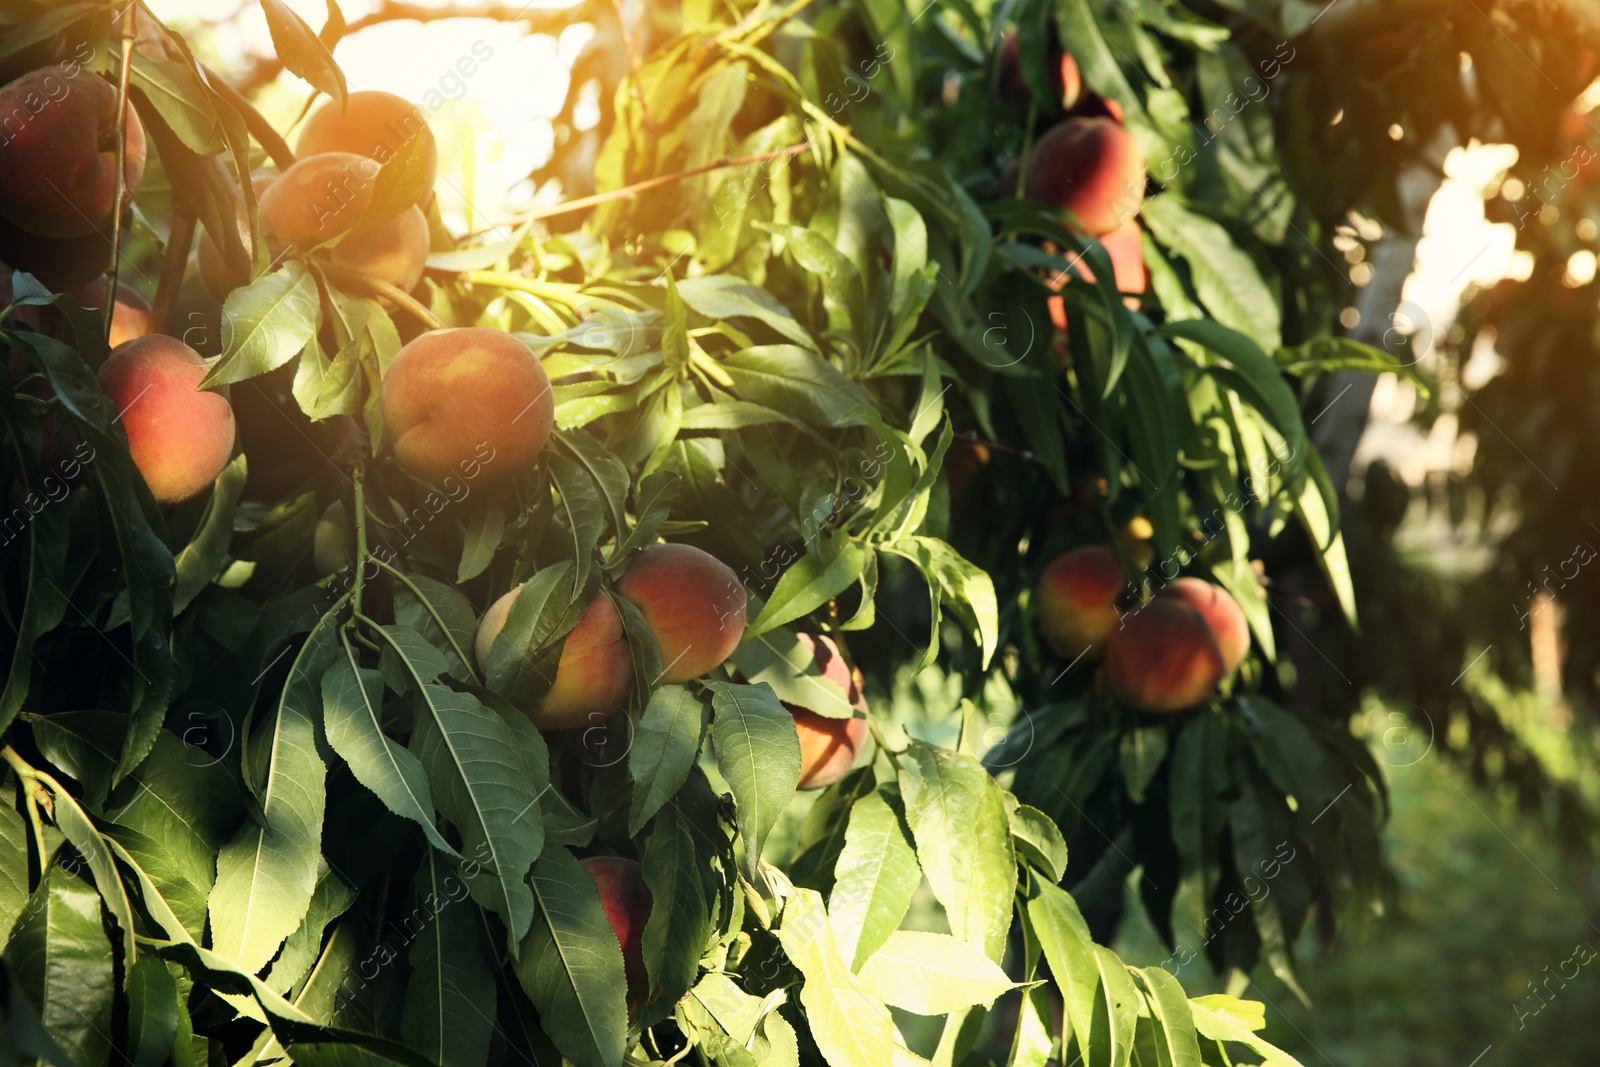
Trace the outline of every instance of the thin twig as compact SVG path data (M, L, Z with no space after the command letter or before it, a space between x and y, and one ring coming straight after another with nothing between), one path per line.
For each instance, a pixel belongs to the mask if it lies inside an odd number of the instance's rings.
M709 164L649 179L616 189L576 199L518 215L504 221L501 225L512 225L549 218L627 198L670 184L723 168L770 161L799 155L810 147L808 142L774 151L736 158L724 158Z
M120 65L116 107L117 123L115 197L112 224L113 257L107 276L107 294L103 306L107 309L105 326L108 340L113 321L122 243L122 213L128 193L126 177L127 135L128 116L127 109L132 57L132 43L135 37L135 20L138 4L129 3L123 13L120 35Z
M407 312L430 329L445 329L447 324L427 308L404 291L389 283L336 263L324 262L320 266L332 279L357 290L362 295L388 301Z

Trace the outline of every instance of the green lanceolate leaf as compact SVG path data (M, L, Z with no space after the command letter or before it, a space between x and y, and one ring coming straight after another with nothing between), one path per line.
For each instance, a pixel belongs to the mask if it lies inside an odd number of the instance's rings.
M353 648L347 639L341 642L341 653L322 679L324 726L330 746L347 764L358 781L379 797L392 812L419 825L433 847L452 855L457 855L440 834L434 822L434 806L425 770L415 756L383 733L379 703L384 687L379 672L358 667Z
M326 768L317 750L315 722L321 713L321 677L337 656L333 615L322 617L295 659L277 704L277 712L253 746L264 753L265 770L259 782L262 821L249 820L217 856L217 877L209 898L213 950L249 971L259 971L304 917L315 888L326 793Z
M288 70L333 98L336 106L343 106L347 93L345 77L335 61L329 48L284 0L262 0L275 52Z
M483 1067L488 1058L496 1001L495 983L477 911L464 897L464 887L450 864L431 850L414 879L418 903L414 911L422 924L408 952L412 970L407 987L401 1031L408 1044L443 1067Z
M216 876L216 855L236 830L245 812L238 788L225 767L212 756L162 730L148 756L111 795L105 807L106 834L119 842L144 865L188 931L198 939L204 931L208 898Z
M717 896L720 876L712 843L704 827L693 824L694 812L688 807L675 804L659 812L644 843L642 859L643 875L651 897L651 911L642 936L642 951L653 995L673 1004L693 984L712 933L712 906ZM714 812L707 813L714 822Z
M1182 986L1171 974L1159 967L1143 969L1135 972L1143 982L1153 1014L1160 1027L1160 1038L1165 1054L1164 1062L1174 1067L1200 1067L1202 1060L1196 1037L1193 1015Z
M999 787L974 757L919 744L913 745L901 759L899 778L908 823L914 836L917 857L933 891L946 910L952 934L984 950L992 959L999 960L1010 923L1011 899L1016 880L1016 867L1003 796Z
M1089 1049L1094 1030L1097 1000L1100 994L1100 973L1093 941L1076 903L1067 892L1033 877L1026 906L1029 928L1039 944L1065 1002L1066 1019L1082 1050Z
M629 774L634 783L629 819L629 833L636 836L648 820L677 793L686 780L698 756L708 721L708 708L683 685L663 685L652 693L648 704L635 729L634 739L628 755Z
M305 980L323 953L323 936L329 925L347 910L356 898L357 891L324 860L319 866L318 881L305 916L298 928L286 938L283 948L274 960L265 980L269 987L285 995ZM303 989L295 1001L303 1005L305 998Z
M714 718L710 732L718 767L733 793L739 831L745 847L745 867L752 874L757 869L765 840L795 792L800 774L800 746L793 718L768 687L711 682Z
M821 542L817 552L809 553L793 563L783 574L758 616L747 625L746 640L760 635L773 628L793 621L816 610L847 589L859 579L865 567L870 550L849 540L847 535L840 533Z
M870 395L814 352L796 345L770 345L752 347L726 356L720 364L733 381L736 393L739 397L797 417L811 425L823 429L853 424L855 409L872 403Z
M28 832L22 816L9 801L0 804L0 945L5 943L28 901Z
M864 987L890 1005L924 1016L943 1015L977 1005L990 1006L997 997L1013 987L1005 972L980 949L947 934L904 930L895 932L862 965L859 976Z
M172 1052L179 1025L179 1005L177 983L160 957L146 954L129 969L125 986L128 1000L128 1040L132 1053L130 1060L132 1067L160 1067Z
M1219 223L1189 210L1178 198L1166 194L1146 200L1140 213L1157 239L1188 261L1199 299L1221 324L1245 334L1270 353L1281 345L1281 318L1277 299L1253 259L1235 244L1228 230Z
M565 1056L579 1067L621 1067L627 1031L626 986L621 948L601 905L595 882L567 850L554 847L543 854L534 866L531 883L539 904L537 920L524 940L515 971L522 987L539 1012L543 1028Z
M174 614L183 611L203 589L214 580L226 556L233 530L235 509L246 480L246 456L241 452L222 471L207 502L206 512L192 540L175 557L177 577L173 608Z
M533 898L525 878L545 841L538 800L547 787L547 758L537 732L528 726L522 731L472 695L432 684L420 684L422 704L412 746L427 772L436 803L462 834L461 854L474 866L475 874L466 879L475 901L503 917L513 957L533 918Z
M855 971L890 938L904 917L922 877L904 820L899 795L886 789L861 798L850 810L844 845L835 868L834 885L828 899L829 918L841 953Z
M320 301L316 283L300 261L290 261L277 271L262 276L227 296L222 313L223 353L201 384L205 388L242 381L270 372L296 356L316 334L320 324Z
M792 887L785 901L778 933L782 948L805 979L799 996L813 1038L826 1063L853 1067L892 1063L895 1027L885 1004L866 990L839 953L821 897L813 890Z
M58 866L38 885L4 952L5 964L48 1034L70 1056L75 1067L106 1067L111 1050L111 1018L115 987L112 950L101 924L101 897L92 887Z
M1054 883L1059 883L1064 875L1068 858L1066 842L1060 830L1050 818L1038 809L1027 805L1019 805L1009 811L1009 826L1017 853Z
M851 718L857 713L839 686L826 682L813 654L791 630L778 627L744 639L729 659L743 677L752 684L768 684L783 702L797 705L831 718Z

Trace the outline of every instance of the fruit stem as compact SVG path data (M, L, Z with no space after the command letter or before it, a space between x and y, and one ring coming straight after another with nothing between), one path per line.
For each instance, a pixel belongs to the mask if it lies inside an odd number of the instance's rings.
M448 325L430 310L401 289L389 283L335 263L325 262L319 265L331 278L357 290L361 295L388 301L406 311L431 330L445 329Z
M192 209L179 206L174 209L163 254L161 270L151 312L151 333L165 333L170 315L181 288L196 224L196 216ZM114 313L115 303L108 305Z
M209 87L221 97L243 120L248 131L262 147L280 171L286 170L296 162L296 156L283 138L238 89L208 67L202 67ZM241 175L241 183L249 180L249 175Z
M713 171L730 167L770 161L799 155L810 147L809 141L774 151L735 158L723 158L709 164L648 179L615 189L568 201L514 216L504 221L501 225L510 225L545 219L628 198L653 189Z
M107 275L107 295L103 306L106 310L106 334L108 341L114 314L122 241L122 213L128 194L126 176L127 132L127 108L137 4L129 3L123 12L120 33L120 65L117 90L117 135L115 161L115 196L112 223L112 238L113 256Z

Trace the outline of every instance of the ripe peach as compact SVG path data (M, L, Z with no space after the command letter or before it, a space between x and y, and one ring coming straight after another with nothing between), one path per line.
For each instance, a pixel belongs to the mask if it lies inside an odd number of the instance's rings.
M823 675L823 681L815 684L831 684L862 714L847 719L827 717L790 703L783 703L795 720L801 751L801 773L797 788L804 790L822 789L842 779L850 770L870 731L866 717L868 709L863 692L864 680L859 670L848 668L834 641L830 637L799 634L799 639L812 654Z
M104 274L111 264L112 246L109 226L104 233L93 231L85 235L63 238L44 237L28 232L0 216L0 259L18 270L31 274L52 291L64 292Z
M373 160L349 153L330 152L302 159L271 183L262 195L260 204L261 226L274 249L289 245L308 251L354 229L371 200L378 166ZM368 231L346 237L332 252L333 260L403 289L413 288L420 279L429 246L429 230L421 209L413 206Z
M84 70L68 78L56 67L43 67L30 72L0 88L0 205L0 213L30 233L59 238L84 236L109 225L116 207L117 91L105 79ZM127 133L123 172L130 198L143 177L146 153L144 128L131 104L127 107Z
M1019 55L1019 31L1014 26L1007 33L996 52L994 72L994 92L999 99L1007 103L1026 106L1030 94L1022 73ZM1082 90L1082 79L1079 67L1074 57L1063 49L1056 40L1052 24L1047 54L1047 68L1056 102L1062 109L1070 109L1076 104Z
M1123 303L1131 310L1137 310L1141 302L1136 294L1143 294L1147 285L1147 273L1143 256L1142 229L1136 219L1130 218L1120 227L1099 239L1112 262L1114 282L1118 291L1124 294ZM1066 332L1067 320L1064 300L1059 296L1050 296L1047 302L1052 322L1058 331ZM1073 254L1068 257L1084 282L1093 283L1096 277L1084 257ZM1071 272L1063 269L1050 278L1048 284L1057 291L1070 281Z
M554 405L549 380L539 360L525 344L509 334L494 329L469 327L435 330L415 338L398 352L382 381L380 401L393 452L401 466L416 477L437 484L453 472L465 473L465 467L481 461L483 470L473 476L484 486L500 485L533 463L545 446L554 424Z
M1219 586L1195 577L1180 577L1159 592L1157 597L1170 598L1185 603L1200 613L1212 631L1222 656L1225 677L1237 669L1250 647L1250 634L1244 614L1234 598Z
M99 371L99 382L118 411L127 434L131 455L158 503L173 504L192 498L211 485L231 457L235 436L234 414L227 400L219 393L197 389L208 368L203 359L187 345L168 336L151 334L128 342L115 349Z
M597 856L579 860L580 864L596 883L604 912L621 948L628 990L627 1001L630 1015L635 1015L649 997L648 974L643 960L642 938L652 907L652 898L639 863L622 858Z
M1111 119L1071 118L1053 127L1035 144L1025 183L1027 198L1057 205L1076 217L1067 221L1080 232L1098 236L1109 234L1137 214L1142 205L1146 176L1143 154L1129 132Z
M352 153L385 163L412 137L419 135L424 138L426 186L431 191L435 181L437 166L437 151L434 138L419 108L398 96L381 91L361 91L349 94L344 109L335 101L328 101L308 118L298 136L297 153L302 157L331 152Z
M739 644L744 631L746 595L733 570L701 549L681 544L656 544L645 549L632 562L616 585L616 591L640 609L660 646L663 665L662 677L651 682L680 683L703 675L722 664Z
M1040 575L1035 588L1036 617L1041 637L1049 648L1061 657L1075 660L1079 658L1097 659L1103 652L1106 641L1117 630L1121 616L1116 603L1127 584L1119 559L1111 549L1103 546L1085 546L1068 551L1049 564Z
M1155 598L1142 608L1125 616L1121 628L1109 638L1105 666L1110 686L1120 699L1133 707L1152 712L1176 712L1202 702L1225 676L1223 656L1207 621L1197 610L1177 598Z
M219 304L223 303L234 287L218 244L209 232L202 232L196 255L197 268L200 279L208 294ZM261 201L267 189L275 179L275 175L259 175L252 177L252 184L259 211ZM241 231L247 226L247 213L241 200L238 216Z
M540 730L568 729L598 723L620 709L626 700L634 675L629 645L616 608L608 596L601 592L591 601L574 629L567 635L552 684L537 708L528 710L529 717ZM486 669L494 641L504 627L521 585L497 599L485 614L475 637L474 650L479 666Z

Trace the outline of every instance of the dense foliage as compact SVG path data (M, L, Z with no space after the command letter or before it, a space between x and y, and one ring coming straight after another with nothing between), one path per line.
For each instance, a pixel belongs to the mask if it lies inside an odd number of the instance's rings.
M0 481L17 489L18 533L0 544L10 662L0 706L13 804L0 808L0 926L6 927L7 1048L63 1065L299 1062L714 1064L1224 1063L1241 1054L1292 1062L1258 1037L1260 1006L1221 995L1188 998L1172 967L1129 968L1104 946L1131 871L1157 930L1194 922L1217 970L1267 963L1293 987L1292 944L1314 914L1324 930L1381 899L1378 768L1340 720L1294 710L1271 547L1294 542L1343 616L1357 614L1335 488L1308 437L1302 403L1331 371L1396 369L1393 357L1332 335L1344 281L1318 251L1331 222L1281 169L1273 85L1293 71L1312 10L1259 19L1151 0L913 11L890 1L698 5L652 16L648 49L613 98L591 211L536 214L457 240L433 210L426 279L408 292L348 268L336 250L268 249L249 173L294 162L280 134L139 7L16 5L0 56L12 75L69 56L125 87L152 143L150 173L118 240L158 271L157 322L172 311L197 220L238 282L220 308L206 384L231 389L242 444L207 493L161 508L95 375L108 358L104 317L18 273L2 334L20 359L0 404L7 440ZM1221 692L1179 716L1140 712L1115 696L1100 670L1050 653L1034 634L1036 576L1068 547L1114 544L1136 602L1183 574L1216 581L1244 608L1255 652ZM532 348L552 383L555 430L537 463L506 473L490 453L429 485L399 462L383 390L403 344L445 326L489 327ZM1094 100L1117 107L1156 180L1139 213L1149 292L1123 292L1108 251L1048 206L1018 198L1031 148L1059 117L1046 70L1053 36L1076 57ZM654 630L618 584L656 540L695 545L731 566L749 598L743 637L725 666L670 683ZM848 719L851 704L822 685L815 634L866 676L872 758L813 798L793 857L763 854L803 770L792 711ZM543 734L530 720L597 596L619 617L633 679L622 715ZM601 855L638 860L651 903L637 943L646 979L632 983L609 906L580 863ZM333 4L321 35L269 0L274 42L286 67L338 101L348 92L329 49L344 27ZM359 233L427 202L427 167L416 137L378 170ZM890 685L926 667L945 679L935 731L906 730L880 712ZM1008 23L1018 26L1027 102L997 106L992 58ZM488 655L473 655L480 614L520 588ZM922 883L941 907L944 930L904 927ZM58 500L59 433L88 452ZM936 1042L908 1043L908 1015L943 1019Z

